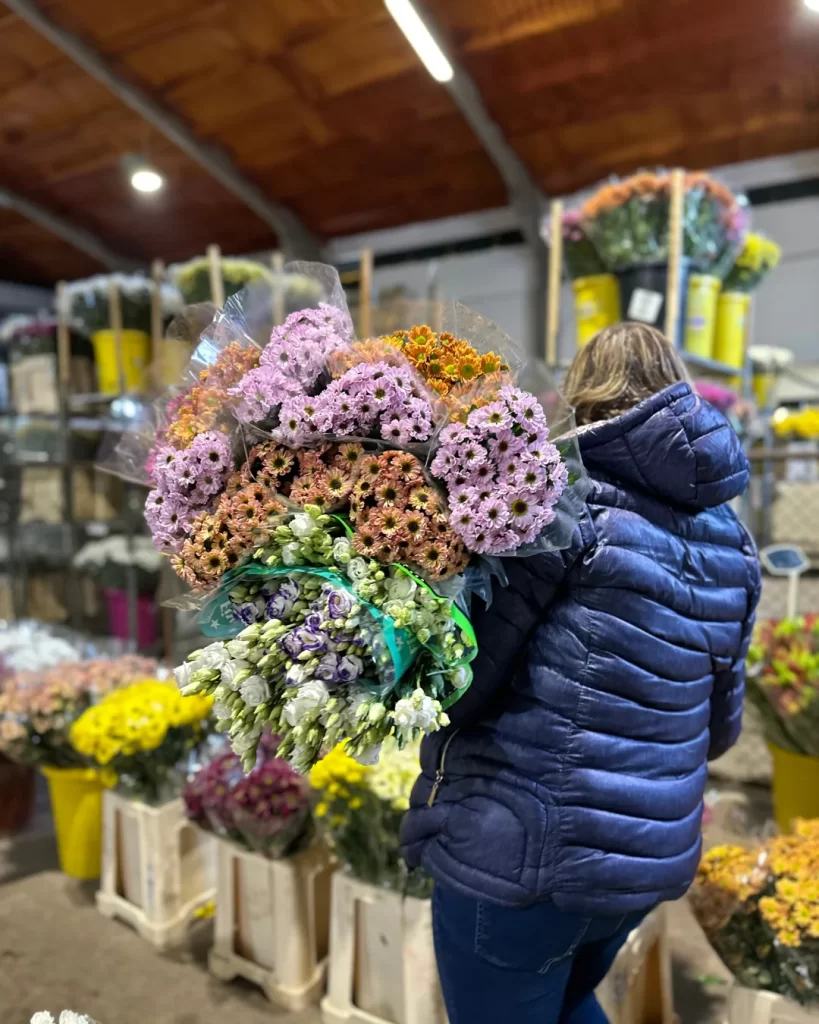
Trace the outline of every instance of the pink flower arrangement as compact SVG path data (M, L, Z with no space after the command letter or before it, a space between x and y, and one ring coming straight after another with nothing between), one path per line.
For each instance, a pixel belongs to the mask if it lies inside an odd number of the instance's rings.
M535 541L555 517L554 506L567 486L568 474L557 448L550 441L544 410L534 396L515 387L507 386L499 390L497 400L470 413L465 424L451 424L442 431L438 450L431 466L432 474L444 481L449 493L450 525L470 551L496 555L514 551L521 546Z
M204 828L272 858L286 856L310 837L309 805L307 780L296 772L282 759L275 756L278 743L277 738L266 735L261 739L256 766L245 776L239 758L233 753L222 754L190 778L183 792L188 817Z
M128 655L120 658L90 660L66 663L44 671L19 673L4 681L0 699L0 751L15 761L64 767L78 766L85 763L69 742L70 727L83 711L108 693L141 679L155 677L158 664L152 659Z

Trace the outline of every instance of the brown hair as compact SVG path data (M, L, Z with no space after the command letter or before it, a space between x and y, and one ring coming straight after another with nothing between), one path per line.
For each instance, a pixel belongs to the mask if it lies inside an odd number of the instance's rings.
M574 407L577 426L618 417L643 400L671 385L689 379L685 366L676 351L660 331L642 323L624 322L600 331L578 352L569 369L563 387L564 398Z

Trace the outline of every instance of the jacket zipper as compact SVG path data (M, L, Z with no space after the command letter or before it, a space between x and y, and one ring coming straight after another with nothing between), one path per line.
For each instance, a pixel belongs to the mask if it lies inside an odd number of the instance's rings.
M459 730L457 728L447 739L445 744L442 750L438 768L432 788L428 799L427 806L432 807L434 803L439 789L444 780L445 774L445 763L446 757L449 747Z

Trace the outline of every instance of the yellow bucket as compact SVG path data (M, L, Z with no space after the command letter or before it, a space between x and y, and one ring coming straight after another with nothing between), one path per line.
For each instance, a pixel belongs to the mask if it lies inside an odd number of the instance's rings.
M173 386L179 384L183 372L189 363L192 353L192 346L189 342L172 338L164 338L161 343L159 363L159 382L165 386Z
M125 392L138 392L145 389L146 373L150 357L150 336L142 331L123 329L121 333L123 384ZM94 349L99 391L106 394L117 394L121 391L115 334L113 330L102 330L92 334L91 339Z
M582 347L600 330L617 323L621 320L619 283L614 275L602 274L578 278L572 282L575 299L575 311L578 347Z
M744 365L748 314L751 298L749 293L723 292L719 297L718 303L714 358L730 366L740 368Z
M793 818L819 818L819 758L796 754L769 743L773 761L773 797L775 818L781 831L788 832L792 830Z
M99 878L101 868L102 806L103 783L98 772L93 769L41 767L48 782L55 825L60 864L64 873L76 878L85 880Z
M689 277L684 340L684 347L689 353L708 359L713 358L715 332L718 300L721 287L720 279L711 275L694 274Z

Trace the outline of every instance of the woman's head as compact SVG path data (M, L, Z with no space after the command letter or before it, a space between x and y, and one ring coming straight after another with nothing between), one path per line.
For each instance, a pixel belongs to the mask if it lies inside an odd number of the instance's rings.
M563 386L564 397L574 408L578 426L616 417L624 413L646 398L676 383L689 380L685 366L677 353L661 332L647 325L633 322L624 322L601 331L580 350L571 364Z

